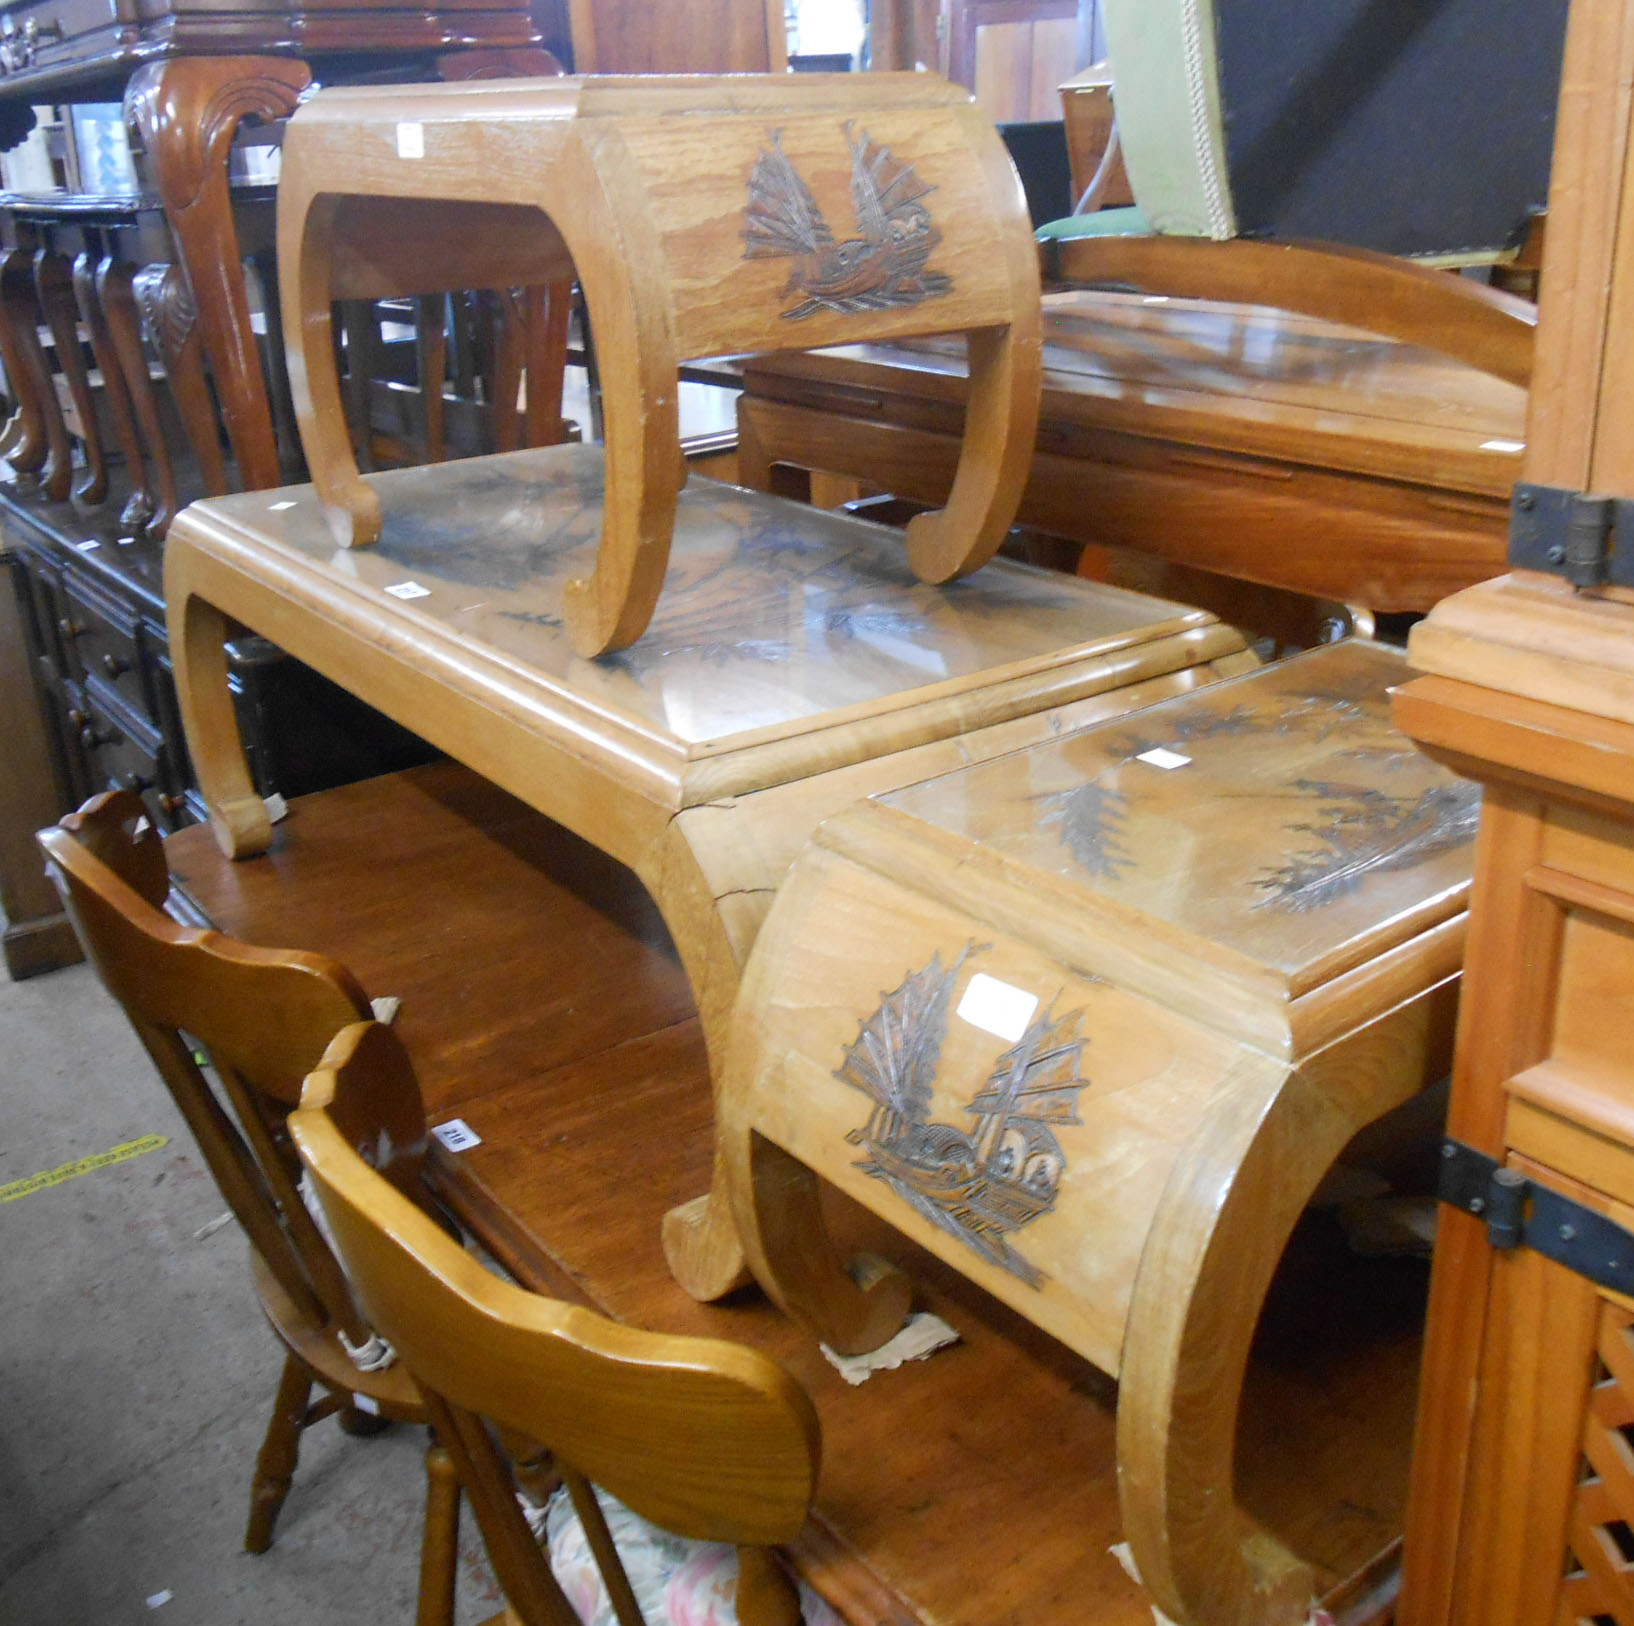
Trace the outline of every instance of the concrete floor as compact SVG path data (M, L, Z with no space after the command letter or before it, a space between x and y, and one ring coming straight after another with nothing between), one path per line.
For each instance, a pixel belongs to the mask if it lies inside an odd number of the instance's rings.
M257 1558L241 1549L253 1463L270 1411L282 1351L260 1315L245 1261L246 1245L217 1192L171 1102L119 1010L85 966L17 983L0 980L0 1187L151 1134L170 1137L167 1146L0 1203L0 1626L260 1626L370 1626L413 1621L421 1514L423 1433L398 1427L375 1439L352 1439L329 1420L309 1431L271 1551ZM459 1621L482 1621L500 1606L470 1517L465 1520Z

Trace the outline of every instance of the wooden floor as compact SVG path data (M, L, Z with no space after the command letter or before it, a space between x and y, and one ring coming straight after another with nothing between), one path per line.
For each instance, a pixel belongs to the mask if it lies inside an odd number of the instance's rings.
M808 1339L754 1292L717 1306L695 1305L669 1279L658 1240L667 1208L706 1189L711 1152L707 1065L689 991L655 909L628 872L459 767L439 764L296 801L269 855L233 865L220 857L202 826L169 838L171 865L184 895L220 928L265 944L321 949L349 963L370 994L401 997L400 1031L419 1062L433 1122L462 1115L483 1144L441 1163L452 1199L495 1254L525 1282L652 1328L734 1337L773 1354L808 1387L822 1418L825 1456L815 1517L794 1556L799 1567L853 1622L954 1626L1150 1626L1150 1608L1107 1551L1121 1536L1115 1481L1115 1384L895 1234L836 1198L835 1229L905 1265L963 1340L956 1348L849 1389ZM1400 1531L1425 1280L1421 1265L1359 1262L1312 1216L1297 1235L1262 1325L1239 1448L1240 1498L1334 1583L1365 1564Z

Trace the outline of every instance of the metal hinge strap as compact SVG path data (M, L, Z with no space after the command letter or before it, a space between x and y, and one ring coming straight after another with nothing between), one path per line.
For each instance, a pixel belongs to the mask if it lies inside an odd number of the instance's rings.
M1514 567L1559 575L1579 587L1634 584L1634 501L1523 482L1515 485L1511 507L1507 561Z
M1454 1139L1444 1141L1438 1195L1442 1201L1486 1221L1491 1244L1497 1249L1530 1248L1601 1287L1634 1295L1634 1233L1594 1210L1499 1164L1496 1160Z

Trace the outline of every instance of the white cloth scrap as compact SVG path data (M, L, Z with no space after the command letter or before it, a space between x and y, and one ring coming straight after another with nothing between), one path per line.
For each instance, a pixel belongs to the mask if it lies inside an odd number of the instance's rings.
M1125 1542L1113 1545L1108 1550L1131 1580L1138 1586L1144 1586L1129 1543ZM1325 1610L1313 1605L1307 1617L1307 1626L1335 1626L1332 1616ZM1175 1626L1173 1620L1154 1605L1150 1605L1155 1626Z
M922 1359L942 1348L958 1341L959 1335L949 1324L929 1312L914 1313L896 1335L876 1350L854 1357L840 1355L824 1344L821 1351L849 1385L859 1385L878 1371L894 1369L908 1361Z

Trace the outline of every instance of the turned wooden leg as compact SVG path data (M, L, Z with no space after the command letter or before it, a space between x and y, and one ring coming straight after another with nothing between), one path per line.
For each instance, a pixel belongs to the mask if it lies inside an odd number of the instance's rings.
M433 1437L426 1456L427 1492L416 1626L452 1626L457 1572L460 1506L460 1488L455 1464L448 1450Z
M740 1626L801 1626L802 1617L798 1590L771 1552L761 1547L739 1547L738 1552L739 1575L736 1597L736 1613Z
M43 491L54 500L61 501L69 496L72 471L71 445L50 370L37 332L41 315L34 278L33 255L28 250L12 250L0 260L0 300L20 368L19 392L34 396L43 429L43 446L38 461L25 461L21 450L11 456L14 467L30 472L38 471Z
M98 287L98 261L87 251L77 258L73 272L73 284L79 309L89 340L94 360L102 378L108 413L113 425L115 441L129 471L132 491L121 514L121 522L134 529L144 527L154 512L154 502L147 489L144 462L127 381L104 314ZM103 268L113 263L109 256L100 261Z
M234 136L243 118L277 119L291 114L311 75L306 63L291 58L185 56L140 68L130 81L125 100L126 117L140 135L196 306L205 351L244 488L276 487L280 472L264 377L254 337L228 186L227 159Z
M225 619L216 608L192 592L188 576L189 556L185 546L173 541L165 551L165 595L175 686L192 764L218 846L228 857L242 858L267 850L273 834L266 806L255 788L246 759L229 685Z
M1155 1605L1176 1620L1207 1626L1303 1626L1315 1591L1312 1569L1235 1502L1235 1444L1241 1392L1259 1311L1295 1223L1319 1182L1354 1134L1440 1076L1450 1056L1456 987L1450 983L1420 995L1287 1074L1279 1069L1233 1081L1181 1154L1147 1235L1126 1325L1117 1417L1120 1502L1134 1560Z
M245 1538L246 1551L263 1554L270 1547L275 1523L288 1492L298 1458L299 1443L312 1383L308 1368L293 1354L286 1356L271 1419L257 1462L251 1496L251 1511Z
M71 264L66 256L42 249L35 257L35 279L37 295L51 333L59 367L65 379L80 424L87 462L86 470L71 491L76 498L90 504L100 503L107 494L108 477L99 426L78 330L79 311L74 292Z
M196 309L181 266L157 264L145 267L132 279L132 289L145 332L160 355L171 391L208 495L222 495L229 489L213 404L207 384Z
M134 417L152 467L156 499L146 525L154 536L164 537L178 507L174 473L149 375L147 357L142 343L140 315L133 290L134 270L130 265L108 258L103 260L96 274L96 291L114 353L130 396Z

